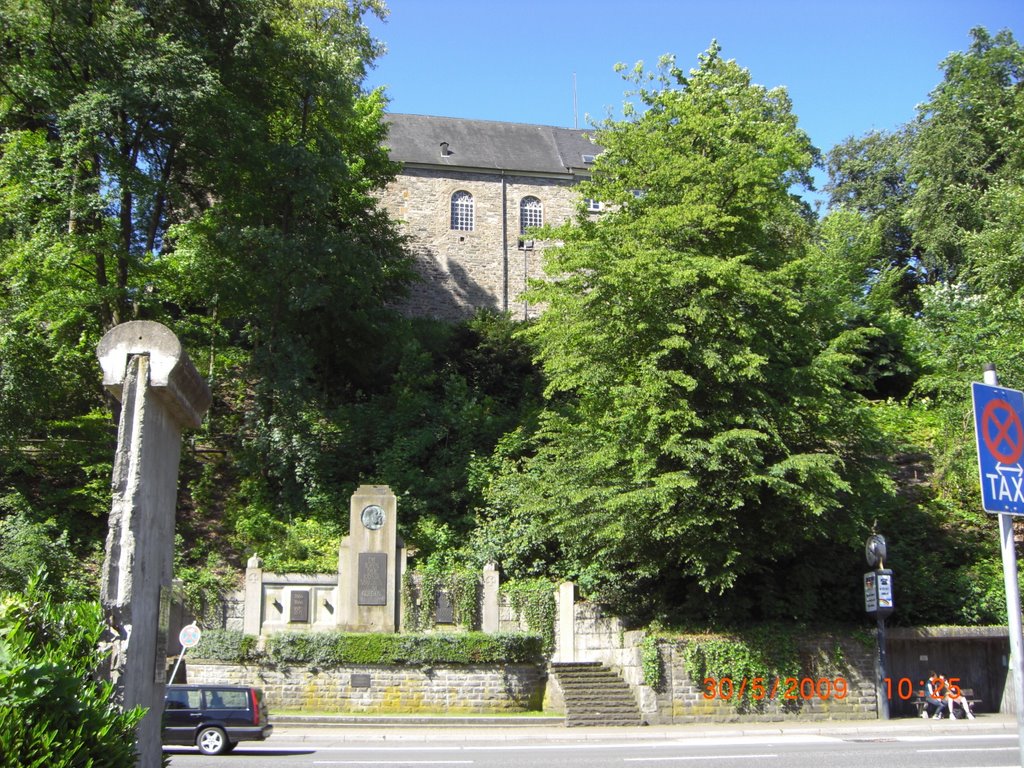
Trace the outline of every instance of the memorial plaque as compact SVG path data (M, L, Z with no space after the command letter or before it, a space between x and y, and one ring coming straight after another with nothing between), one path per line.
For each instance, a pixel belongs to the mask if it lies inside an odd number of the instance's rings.
M382 606L387 605L388 557L386 553L372 553L364 552L358 554L358 606Z
M454 608L448 593L444 590L437 592L435 606L435 622L438 624L454 624Z
M293 590L290 594L290 602L289 621L295 623L309 623L309 610L310 594L308 590Z
M354 688L358 688L369 689L371 686L371 675L363 673L353 673L351 676L351 686Z

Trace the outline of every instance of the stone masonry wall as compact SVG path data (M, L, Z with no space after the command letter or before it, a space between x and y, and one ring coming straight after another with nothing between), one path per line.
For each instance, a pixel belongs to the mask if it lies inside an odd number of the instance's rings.
M380 714L411 713L495 713L540 710L543 700L546 675L542 667L532 665L488 666L439 665L432 667L353 666L328 669L301 666L271 667L210 662L196 660L187 662L187 675L189 684L220 683L258 686L263 690L271 713L287 710L314 713L357 713ZM364 677L353 685L353 675ZM365 675L369 677L369 686L364 688Z
M455 320L471 316L476 308L508 310L514 318L535 317L538 308L525 306L520 297L527 279L542 278L540 242L535 250L519 250L520 202L526 195L541 199L544 224L557 225L571 218L578 196L568 179L505 176L504 237L503 241L502 175L497 173L477 173L406 168L381 195L382 203L410 239L409 246L422 281L411 286L408 299L399 305L409 315ZM474 195L474 230L462 231L450 229L450 204L452 193L462 190Z
M855 640L831 636L807 637L799 645L802 671L800 677L794 680L765 681L764 705L752 711L741 711L735 694L743 684L743 680L731 680L732 698L722 695L730 689L717 680L718 686L709 700L701 681L691 680L686 670L684 656L689 639L661 645L664 684L657 694L657 713L649 717L649 722L668 723L800 720L853 719L876 719L878 715L874 681L874 653ZM836 698L837 684L846 690L845 696ZM841 657L841 662L822 663L837 656ZM775 701L768 700L775 689Z

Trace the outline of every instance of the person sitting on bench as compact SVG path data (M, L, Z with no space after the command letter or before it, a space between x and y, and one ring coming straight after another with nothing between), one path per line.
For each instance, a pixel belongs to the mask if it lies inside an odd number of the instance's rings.
M945 683L934 670L929 672L929 678L926 683L925 700L924 709L922 713L922 717L927 718L931 717L937 719L941 719L942 713L942 697L945 692Z

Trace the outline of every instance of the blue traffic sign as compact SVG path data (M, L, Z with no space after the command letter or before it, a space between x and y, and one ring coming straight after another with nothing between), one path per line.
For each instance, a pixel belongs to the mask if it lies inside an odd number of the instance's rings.
M1024 514L1024 413L1024 392L975 382L972 386L975 426L983 507L986 512Z

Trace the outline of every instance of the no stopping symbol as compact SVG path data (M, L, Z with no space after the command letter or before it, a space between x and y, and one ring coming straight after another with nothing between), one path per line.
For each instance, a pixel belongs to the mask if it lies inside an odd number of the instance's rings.
M1008 465L1017 464L1024 450L1024 428L1017 413L1009 403L1002 399L992 399L985 405L981 417L981 436L990 453L1000 464Z

